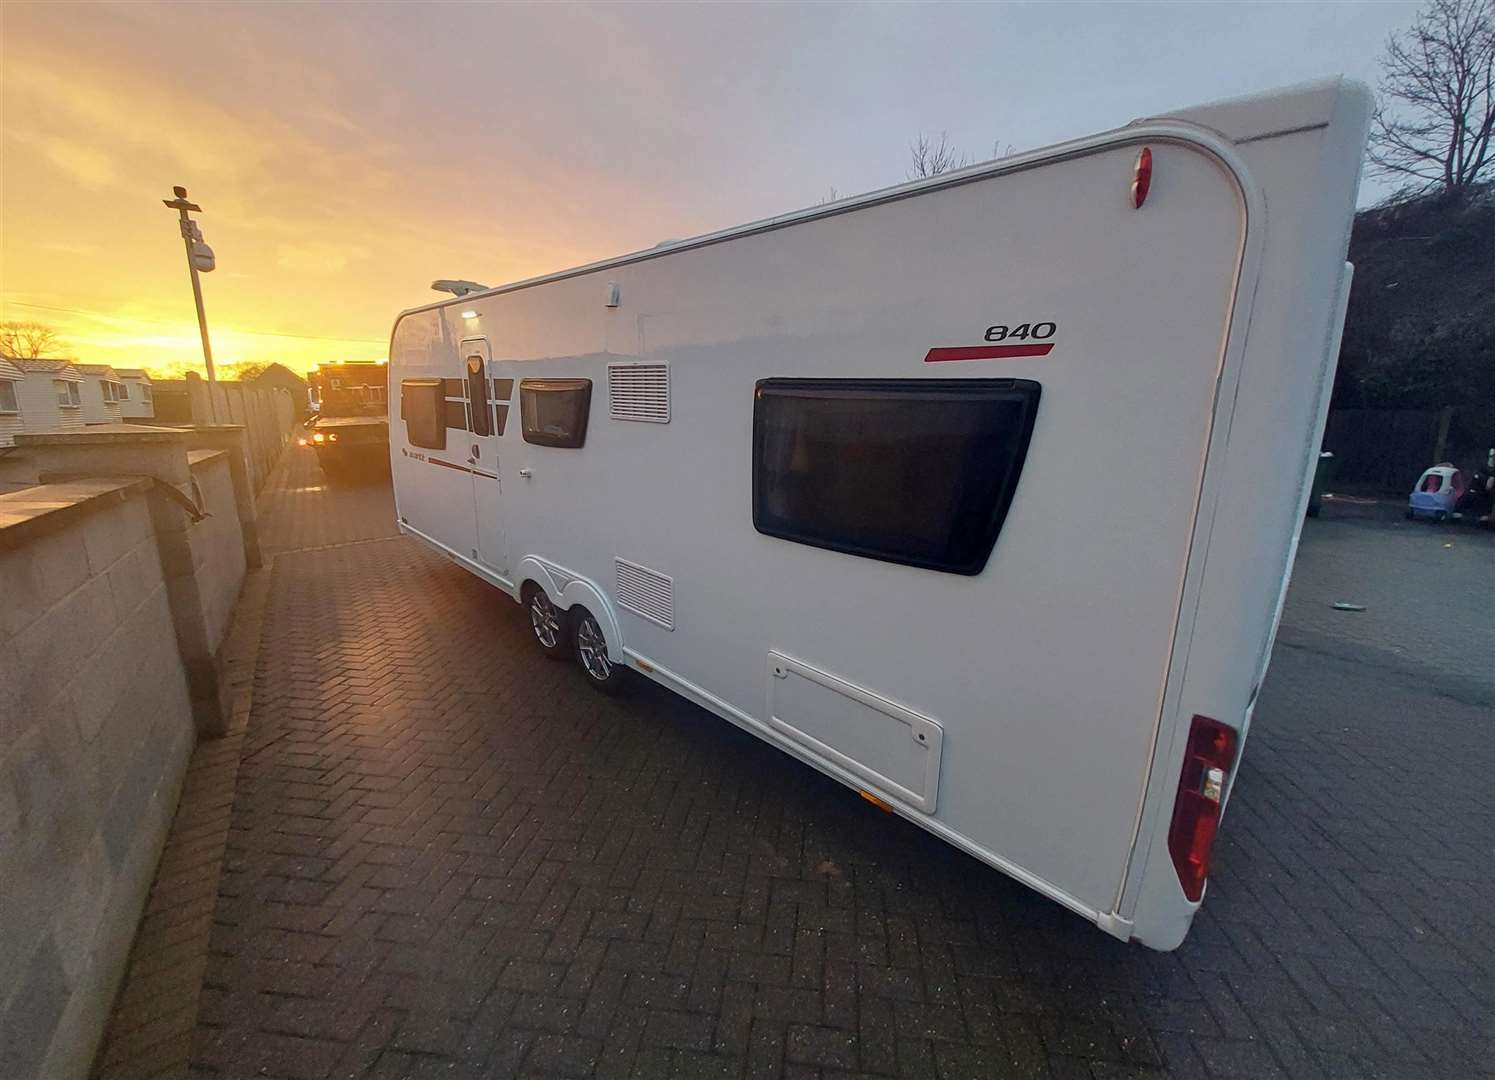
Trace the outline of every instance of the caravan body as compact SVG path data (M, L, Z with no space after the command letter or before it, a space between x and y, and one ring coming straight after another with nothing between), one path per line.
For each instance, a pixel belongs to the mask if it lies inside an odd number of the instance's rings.
M511 595L591 617L610 662L644 674L874 799L1121 937L1166 950L1182 941L1198 904L1209 849L1266 665L1327 406L1348 286L1346 251L1370 101L1363 87L1335 80L1196 109L978 167L403 313L390 351L391 453L400 526Z

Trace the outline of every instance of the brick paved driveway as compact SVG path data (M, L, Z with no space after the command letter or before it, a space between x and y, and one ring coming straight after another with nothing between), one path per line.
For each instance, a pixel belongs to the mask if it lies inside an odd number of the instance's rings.
M618 701L594 695L571 666L538 660L516 605L410 541L388 537L391 506L385 489L327 489L303 451L280 476L265 533L277 556L193 1062L196 1076L927 1077L1334 1076L1403 1078L1491 1074L1495 963L1491 870L1491 700L1454 700L1315 643L1308 629L1278 651L1226 825L1209 899L1188 943L1172 955L1126 946L714 717L642 681Z

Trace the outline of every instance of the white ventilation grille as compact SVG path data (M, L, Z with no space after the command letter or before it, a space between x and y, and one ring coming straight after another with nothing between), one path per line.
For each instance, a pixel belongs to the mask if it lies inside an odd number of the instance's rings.
M609 404L610 416L613 420L665 423L670 421L669 369L667 363L619 363L608 365Z
M673 632L673 579L647 567L616 557L616 592L618 605Z

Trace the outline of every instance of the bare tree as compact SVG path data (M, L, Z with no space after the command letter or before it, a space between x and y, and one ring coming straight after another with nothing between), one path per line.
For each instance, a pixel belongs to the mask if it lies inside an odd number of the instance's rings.
M922 133L910 145L911 166L907 174L910 180L937 176L948 171L965 167L971 163L970 159L948 140L947 132L941 130L937 141Z
M39 322L9 321L0 324L0 354L19 359L32 359L44 357L58 349L61 344L59 337L53 328Z
M1495 0L1431 0L1408 32L1390 37L1382 61L1381 99L1373 119L1369 160L1381 175L1407 178L1412 184L1456 197L1466 194L1488 172L1494 170L1490 139L1495 125Z

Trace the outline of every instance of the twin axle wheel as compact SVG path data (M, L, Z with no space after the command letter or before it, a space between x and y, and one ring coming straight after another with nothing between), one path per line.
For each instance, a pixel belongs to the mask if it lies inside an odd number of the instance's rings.
M562 659L574 656L592 686L606 693L615 693L621 686L626 669L614 663L608 656L608 648L604 633L596 618L585 608L578 605L563 611L555 606L543 589L531 585L524 594L524 604L536 642L547 658Z

